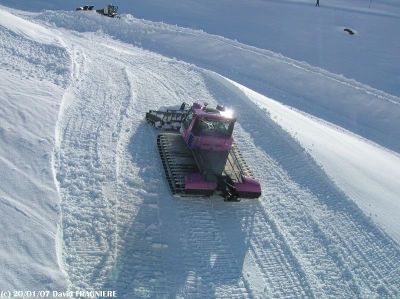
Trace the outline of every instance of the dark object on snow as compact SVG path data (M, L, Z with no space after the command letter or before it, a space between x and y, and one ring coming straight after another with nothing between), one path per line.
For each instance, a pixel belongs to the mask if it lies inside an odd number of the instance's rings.
M157 136L157 145L168 183L172 193L183 196L199 195L204 196L209 196L216 192L220 193L226 201L237 201L241 198L257 198L261 196L261 188L259 183L253 176L243 157L234 142L232 136L234 125L236 120L230 111L219 105L215 109L195 103L186 109L186 105L182 104L179 110L172 110L160 111L150 110L146 115L146 120L157 128L165 130Z
M84 11L93 10L94 6L84 5L86 6L83 6L76 8L76 11Z
M319 6L317 7L321 6L319 4L319 0L317 0L316 3L317 4L314 6Z
M96 10L96 12L105 16L112 17L118 17L118 6L115 6L111 4L109 4L102 9Z
M351 29L347 28L346 28L343 30L351 35L354 35L354 33Z

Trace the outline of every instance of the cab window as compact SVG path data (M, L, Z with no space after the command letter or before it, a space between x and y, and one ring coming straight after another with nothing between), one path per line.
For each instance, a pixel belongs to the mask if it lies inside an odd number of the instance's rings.
M193 117L193 113L191 110L186 117L183 123L184 128L188 128L190 125L192 121Z

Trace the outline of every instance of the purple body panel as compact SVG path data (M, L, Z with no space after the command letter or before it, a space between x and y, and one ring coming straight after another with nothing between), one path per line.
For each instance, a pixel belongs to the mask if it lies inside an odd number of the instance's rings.
M197 121L192 121L191 125L187 128L180 131L185 141L189 148L194 149L208 150L217 151L230 151L233 141L232 136L208 135L200 133L196 135L193 134L193 127ZM217 120L230 120L233 122L237 120L233 117L228 117L223 115L219 113L210 113L203 110L201 105L196 102L193 106L193 118L197 120L198 119Z
M241 193L261 193L261 189L260 184L256 180L249 178L245 178L243 182L244 183L235 183L235 187L238 192Z
M185 176L185 191L188 193L199 193L211 195L218 187L217 177L222 175L228 156L233 144L232 131L236 119L222 110L209 109L196 103L192 107L192 114L189 114L190 124L181 127L181 134L186 144L191 150L196 159L200 172L191 174ZM240 182L235 182L233 188L239 197L250 198L258 198L261 194L261 188L259 182L251 178L246 177ZM218 123L223 123L230 127L225 127L219 128ZM216 130L208 130L209 127ZM214 128L214 122L217 123ZM205 180L207 176L209 181Z
M217 183L215 182L210 182L205 180L203 175L199 173L192 173L194 174L186 175L185 178L185 190L189 192L197 190L198 191L214 191L217 187Z
M215 151L229 151L231 147L233 142L233 138L231 137L227 138L217 136L201 135L194 135L190 133L187 130L186 135L182 134L186 143L192 149L210 150ZM191 137L191 141L189 141L190 139Z

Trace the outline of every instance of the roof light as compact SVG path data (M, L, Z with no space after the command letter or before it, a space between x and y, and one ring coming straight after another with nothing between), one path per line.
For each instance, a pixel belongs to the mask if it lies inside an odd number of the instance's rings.
M232 109L225 109L225 110L220 112L221 115L226 118L233 118L234 112Z

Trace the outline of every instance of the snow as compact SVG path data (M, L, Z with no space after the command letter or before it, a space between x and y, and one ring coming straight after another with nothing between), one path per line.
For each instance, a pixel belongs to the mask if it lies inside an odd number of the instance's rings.
M0 263L2 267L0 278L2 291L11 287L22 290L29 286L33 289L42 289L42 285L50 289L57 289L66 286L66 275L62 272L63 265L59 264L55 244L57 237L57 228L60 222L58 194L54 182L52 163L52 154L54 143L54 128L60 103L68 78L68 70L59 64L68 60L66 50L52 41L56 40L52 32L38 25L39 30L31 31L26 29L27 22L1 10L0 42L1 64L0 80L1 84L0 133L0 160L1 168L0 179L1 225L3 233L0 254Z
M400 206L399 196L400 192L400 155L360 137L326 122L283 105L271 99L265 97L242 86L237 86L256 103L303 146L340 188L383 228L398 241L400 237L398 227L398 213Z
M351 2L343 0L322 0L319 8L314 6L316 0L284 0L280 1L254 0L250 1L214 0L184 0L154 0L150 1L134 0L120 0L117 4L121 13L134 15L138 18L198 29L262 49L267 49L293 59L307 63L350 78L394 95L400 96L400 75L397 63L392 63L394 58L399 59L400 43L398 36L398 24L400 17L400 9L397 0L374 1L364 0L352 0ZM72 0L67 2L59 0L48 1L42 0L32 0L28 2L23 0L3 0L0 2L13 7L38 11L45 9L70 10L82 5L82 1ZM90 2L97 7L102 7L107 3L99 0L95 0ZM355 35L351 36L344 32L344 27L357 31Z
M49 44L49 45L57 43L57 36L51 33L43 27L33 23L17 17L10 13L4 10L0 10L0 23L2 26L7 28L14 33L19 36L26 39L35 41L42 44Z
M128 14L118 19L105 18L93 12L58 11L40 9L69 9L79 1L3 1L2 4L28 11L22 11L0 6L0 103L0 182L1 226L5 232L0 250L0 290L115 290L120 298L157 297L198 298L342 298L397 297L400 291L399 166L400 161L398 39L393 38L399 21L400 9L394 1L375 3L368 9L365 1L321 3L320 9L305 1L235 1L178 2L174 0L137 2L120 1L120 10L149 20L142 20ZM155 142L157 131L143 121L145 111L200 100L215 105L219 103L233 109L238 119L234 139L263 188L261 199L229 204L218 198L172 198L163 176ZM345 26L356 30L356 35L351 37L342 33ZM173 24L201 29L182 28ZM318 22L304 22L308 18Z

